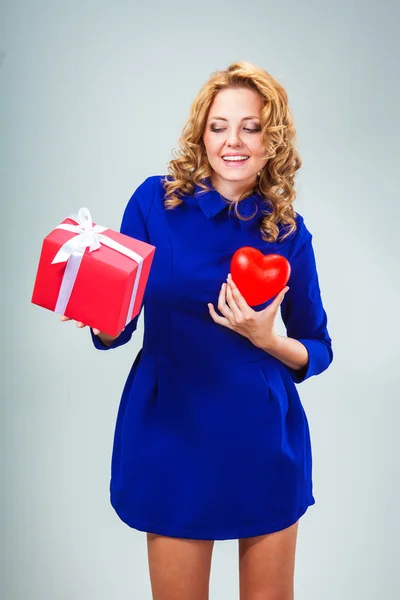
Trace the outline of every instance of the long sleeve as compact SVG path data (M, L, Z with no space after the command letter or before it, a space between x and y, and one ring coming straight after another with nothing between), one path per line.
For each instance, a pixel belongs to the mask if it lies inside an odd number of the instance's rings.
M146 223L148 215L148 207L150 207L153 195L152 177L149 177L138 187L129 200L125 209L121 223L120 232L145 242L150 243ZM92 341L95 347L100 350L109 350L125 344L130 340L134 331L136 330L138 321L143 308L143 301L139 313L127 324L125 328L109 347L104 345L98 336L94 335L92 328L90 328Z
M303 216L298 215L298 227L289 256L289 260L291 267L291 274L287 284L290 288L284 297L281 307L281 315L287 331L287 335L300 341L306 348L308 352L308 363L303 369L297 370L287 368L295 383L300 383L310 377L321 373L328 368L333 359L332 341L327 328L327 316L322 303L315 256L312 243L312 235L304 224Z

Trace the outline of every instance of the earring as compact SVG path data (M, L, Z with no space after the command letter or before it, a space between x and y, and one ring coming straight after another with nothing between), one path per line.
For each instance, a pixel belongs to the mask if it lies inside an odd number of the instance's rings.
M263 170L260 170L257 175L259 176L257 177L259 177L262 171Z

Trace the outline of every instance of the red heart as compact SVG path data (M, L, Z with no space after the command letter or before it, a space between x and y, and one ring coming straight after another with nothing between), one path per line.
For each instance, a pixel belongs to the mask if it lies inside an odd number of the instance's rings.
M280 292L285 286L290 276L291 269L289 261L283 256L276 254L263 255L261 251L255 248L249 246L245 246L238 249L232 257L230 269L232 279L249 306L254 306L265 302Z

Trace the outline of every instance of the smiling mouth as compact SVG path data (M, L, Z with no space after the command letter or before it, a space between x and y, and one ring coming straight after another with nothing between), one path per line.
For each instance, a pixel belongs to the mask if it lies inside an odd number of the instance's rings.
M226 157L221 157L224 163L229 164L242 164L246 162L249 158L250 157L244 155L241 157L230 157L232 158Z

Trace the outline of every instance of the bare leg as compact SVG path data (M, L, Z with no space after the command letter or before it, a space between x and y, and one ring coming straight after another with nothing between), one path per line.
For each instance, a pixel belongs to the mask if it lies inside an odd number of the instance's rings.
M215 541L209 540L195 540L162 536L157 534L147 533L148 560L153 600L209 600L209 584L212 554Z
M239 559L240 600L294 600L294 577L295 555L298 527L298 520L295 524L283 530L266 535L240 539L238 545Z

